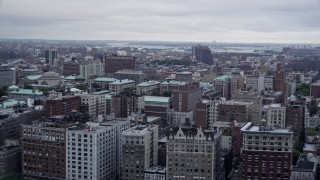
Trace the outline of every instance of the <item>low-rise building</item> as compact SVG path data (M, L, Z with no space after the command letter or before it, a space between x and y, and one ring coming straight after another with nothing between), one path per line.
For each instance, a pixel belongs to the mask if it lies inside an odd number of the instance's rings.
M166 167L160 166L155 166L144 170L144 180L166 180Z
M109 83L109 90L115 94L118 94L124 91L124 90L128 90L136 88L135 87L135 81L126 79L122 80L118 80L111 83Z
M291 175L290 179L293 180L314 180L318 179L318 173L317 164L308 160L308 156L310 155L305 154L301 154L298 161L296 165L291 168Z
M159 93L160 91L160 82L152 80L153 81L149 81L143 82L141 83L136 86L136 94L139 95L152 95L154 93Z

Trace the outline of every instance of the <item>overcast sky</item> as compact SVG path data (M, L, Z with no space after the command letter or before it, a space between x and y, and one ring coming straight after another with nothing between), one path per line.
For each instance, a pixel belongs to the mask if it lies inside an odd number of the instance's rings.
M174 41L205 41L232 42L269 42L292 43L320 43L320 0L0 0L0 38L65 39L94 40L151 40Z

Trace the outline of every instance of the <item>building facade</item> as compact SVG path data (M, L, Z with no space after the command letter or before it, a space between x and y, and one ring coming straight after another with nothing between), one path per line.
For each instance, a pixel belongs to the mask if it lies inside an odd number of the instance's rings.
M105 57L105 73L108 74L112 74L118 71L119 70L127 69L128 70L134 70L136 67L136 59L135 57L127 56L109 56Z
M286 129L277 129L275 130L270 127L266 126L255 126L250 122L240 128L243 136L242 158L243 156L242 178L249 180L250 179L267 179L290 180L290 171L292 162L293 140L293 134L290 130Z
M22 172L25 180L38 180L47 179L62 180L66 178L66 137L66 133L65 128L59 128L54 127L52 123L35 123L32 125L22 125L22 136L21 140L22 148Z
M131 128L127 130L122 133L123 138L122 153L122 180L136 179L137 180L144 179L144 171L149 168L157 165L158 161L158 125L139 125Z
M221 144L221 139L220 135L212 133L213 131L208 131L200 129L182 129L181 126L178 131L170 133L167 140L167 180L182 179L210 179L219 180L221 171L221 149L220 142Z
M209 47L208 46L196 45L198 46L193 46L192 49L192 55L193 59L197 60L198 61L206 64L211 65L214 63L212 53Z

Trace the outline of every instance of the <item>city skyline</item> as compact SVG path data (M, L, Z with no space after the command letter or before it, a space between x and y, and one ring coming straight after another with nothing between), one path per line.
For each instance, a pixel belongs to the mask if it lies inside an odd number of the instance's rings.
M258 2L251 0L236 1L230 2L210 1L206 0L196 1L155 1L150 2L143 0L134 2L130 1L104 1L100 0L91 2L81 0L74 2L60 0L56 1L32 0L27 2L18 0L1 0L0 5L0 38L11 39L50 39L73 40L130 40L153 41L191 41L195 42L202 41L208 42L213 41L221 42L276 43L318 43L320 39L320 33L318 20L320 16L320 0L293 1L285 0L280 2L273 0L266 2Z

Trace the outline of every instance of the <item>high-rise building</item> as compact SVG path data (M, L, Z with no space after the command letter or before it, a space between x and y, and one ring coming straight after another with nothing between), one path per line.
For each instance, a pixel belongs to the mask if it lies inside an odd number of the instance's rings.
M219 134L215 134L212 130L204 130L200 128L188 128L184 129L180 127L179 131L174 131L169 134L167 141L167 180L180 179L210 179L219 180L221 171L221 137Z
M256 91L260 94L262 91L266 91L273 90L274 84L274 77L270 76L265 76L262 75L258 76L247 76L246 79L246 90L251 91Z
M305 133L305 129L304 131L305 125L305 111L306 107L302 104L301 105L297 104L289 104L286 108L286 119L285 117L286 122L285 123L286 127L291 127L292 132L293 130L294 139L294 143L301 142L299 141L304 141L305 137L304 135Z
M139 111L138 110L138 97L134 96L118 95L111 97L111 112L115 114L115 117L121 117L125 118L132 114L131 113Z
M215 101L203 100L203 101L196 104L195 113L195 125L199 128L205 128L212 129L213 127L213 125L216 119L215 117L216 115L216 110L217 102Z
M198 61L206 64L211 65L214 63L212 53L209 47L208 46L196 45L198 46L193 46L192 49L192 53L193 59L197 60Z
M19 145L19 139L12 140L8 139L7 138L5 145L3 146L0 145L0 179L1 179L10 174L18 172L21 172L21 148ZM7 142L12 141L9 143Z
M282 64L278 62L276 72L273 85L274 85L273 90L275 91L279 91L285 93L286 91L285 74L282 68Z
M85 127L74 126L67 129L66 134L66 155L67 157L66 166L67 180L73 180L75 179L80 180L92 179L93 180L114 179L119 179L120 175L120 167L121 137L120 133L129 127L129 121L117 122L111 121L113 122L99 123L87 123Z
M46 50L45 53L45 59L46 63L52 66L56 65L54 64L56 59L58 58L58 51L53 49L48 49L50 50Z
M87 82L88 82L89 78L93 76L102 76L100 75L104 74L103 69L103 65L100 60L85 60L80 63L80 76L84 77Z
M221 97L223 97L227 99L230 99L231 97L231 82L232 76L226 75L222 76L221 76L214 79L214 85L215 91L219 91L221 95Z
M267 125L273 128L279 128L277 129L285 128L286 126L285 122L286 120L286 107L285 107L280 104L272 104L268 106L267 113Z
M158 125L138 125L127 130L122 133L123 140L122 149L122 180L136 179L137 180L144 179L144 170L157 165L158 161Z
M65 96L60 99L52 99L46 100L45 108L46 110L46 115L47 117L51 117L55 116L64 115L72 111L75 111L79 112L80 110L80 106L81 100L80 96Z
M269 179L290 180L290 171L292 162L293 140L293 133L288 129L273 129L270 127L264 125L258 126L254 126L253 123L249 122L241 128L241 130L243 137L242 158L243 156L242 177L244 179L255 179L260 180L265 179Z
M314 97L315 98L320 98L320 82L315 82L317 83L312 83L310 86L310 95Z
M10 66L7 64L1 64L0 67L0 86L9 86L15 84L16 84L16 74L15 70L12 70Z
M123 70L125 69L130 70L134 70L136 67L136 59L135 57L127 56L108 56L106 57L105 58L105 73L108 74L112 74L118 71L119 70Z
M29 180L54 179L58 180L60 179L62 180L66 178L66 138L65 136L66 132L65 128L55 127L53 123L42 122L38 123L34 123L33 125L22 125L22 136L21 140L22 148L22 172L25 180Z
M252 102L248 102L236 101L230 100L232 101L219 101L216 106L216 110L215 121L216 122L232 123L235 121L239 123L251 122L252 118L252 112L253 104Z
M202 88L199 87L199 83L194 82L190 84L189 84L178 90L173 91L172 94L172 109L173 109L177 112L189 112L195 109L196 105L196 104L202 97Z
M93 94L84 94L86 95L81 95L81 100L80 111L84 113L88 113L89 115L93 117L97 117L99 115L106 115L106 102L105 95Z
M79 75L80 73L80 64L73 62L64 62L62 66L63 70L62 69L62 74L66 76L69 75Z
M254 103L252 105L252 122L257 123L259 123L261 119L261 113L262 103L262 99L260 95L256 92L244 91L239 91L232 94L232 99L236 101L250 102Z

